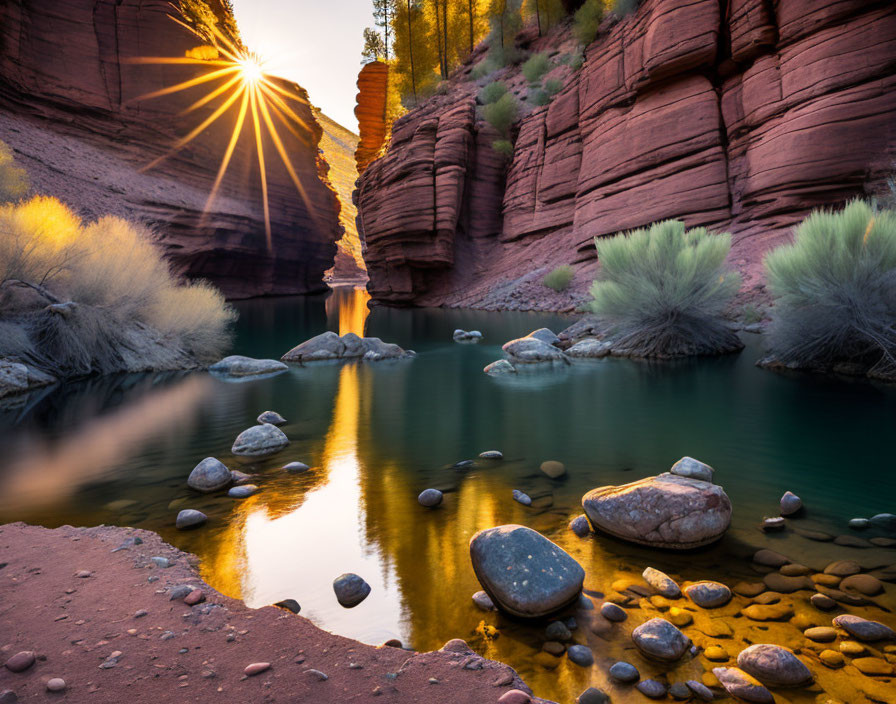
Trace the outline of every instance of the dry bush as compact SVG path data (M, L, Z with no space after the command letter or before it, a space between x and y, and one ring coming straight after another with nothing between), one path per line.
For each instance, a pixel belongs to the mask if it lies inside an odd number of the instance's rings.
M26 171L15 164L11 148L0 140L0 203L18 200L26 195L30 187Z
M227 305L220 291L207 282L200 281L178 286L170 286L162 289L148 312L147 322L163 333L175 336L182 345L202 361L212 361L228 345L230 337L229 328L237 315L231 306Z

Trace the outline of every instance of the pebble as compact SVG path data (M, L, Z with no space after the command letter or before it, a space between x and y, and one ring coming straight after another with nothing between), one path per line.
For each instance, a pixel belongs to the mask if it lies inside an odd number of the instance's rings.
M780 517L765 517L761 525L763 531L769 532L782 530L786 528L786 518Z
M781 497L780 504L780 512L782 516L788 516L797 513L803 506L801 499L790 491L788 491Z
M664 573L651 567L647 567L642 574L643 579L662 596L673 599L681 597L681 591L677 583L670 577Z
M562 621L554 621L549 624L545 630L545 635L548 640L561 641L566 641L572 639L572 633Z
M67 685L64 679L60 678L52 678L47 681L46 686L47 690L53 692L59 692L65 690Z
M482 459L497 460L503 460L503 452L496 450L489 450L479 453L478 457Z
M685 682L687 686L696 697L704 701L711 701L715 698L713 692L705 685L695 680L689 680Z
M668 620L676 626L680 628L690 625L693 621L693 615L687 610L676 607L671 607L668 612Z
M864 674L872 676L885 676L893 674L894 670L893 666L885 660L875 657L865 657L852 660L851 664Z
M496 611L497 609L491 598L485 591L478 591L473 594L472 599L475 605L480 609L484 611Z
M633 629L631 636L632 640L638 649L649 658L669 662L677 660L686 652L691 643L689 638L670 622L661 618L654 618Z
M768 588L773 591L785 594L789 594L801 590L813 590L816 584L806 575L795 577L772 572L764 576L763 581Z
M839 648L841 653L854 657L864 654L867 650L865 646L855 641L845 640L840 643Z
M725 605L731 600L732 596L731 590L725 585L720 583L708 581L704 581L688 586L685 590L688 597L699 606L706 608L716 608Z
M171 566L170 562L167 558L159 556L155 556L150 558L151 562L156 566L160 568L167 568Z
M6 661L5 666L9 671L18 673L26 670L32 666L35 662L36 656L33 651L21 651L12 656Z
M359 576L352 573L346 573L336 578L333 583L333 588L339 603L346 608L351 608L361 603L369 594L371 590L370 585Z
M328 680L328 675L319 670L315 669L308 669L303 672L309 676L315 678L320 681Z
M807 539L820 542L829 542L833 540L834 536L826 532L806 529L798 528L794 531L799 535Z
M759 621L776 621L788 619L793 616L793 607L785 603L778 603L769 605L753 604L742 610L743 615L752 620Z
M810 597L811 604L818 609L824 611L830 611L836 608L836 601L824 594L816 593Z
M889 513L882 513L874 515L870 518L870 522L874 525L889 530L896 531L896 515Z
M618 661L609 668L609 676L616 681L624 683L630 683L636 681L640 678L640 674L637 668L629 663L624 661Z
M608 620L614 622L624 622L627 618L627 612L619 606L610 602L606 602L601 606L600 611L601 615Z
M184 597L184 603L191 606L198 604L205 601L205 596L204 592L200 589L195 589Z
M194 591L196 588L190 585L179 585L172 588L169 592L169 600L174 600L183 599Z
M264 411L256 419L259 424L269 424L279 426L287 423L287 420L278 413L274 411Z
M833 542L837 545L856 548L862 548L862 549L871 547L873 545L867 540L851 535L840 535L835 538Z
M836 639L837 635L836 630L830 627L819 626L806 629L804 632L804 636L810 640L817 642L830 642Z
M871 523L869 519L865 518L854 518L848 521L848 527L858 530L863 530L869 527Z
M512 498L519 503L525 506L531 506L532 500L528 495L517 489L512 490Z
M466 469L471 468L474 464L473 460L467 459L466 460L462 460L454 463L452 466L455 469Z
M766 590L765 584L761 582L739 582L734 585L733 590L738 595L750 598L757 596Z
M554 641L547 641L542 645L542 650L551 654L557 657L561 656L566 650L566 646L560 642Z
M303 473L309 470L310 468L307 464L300 462L296 461L285 464L282 468L285 471L292 473Z
M300 604L294 599L286 599L276 602L274 605L280 608L282 608L291 612L294 614L298 614L301 610Z
M779 568L786 564L791 563L790 559L783 555L774 551L766 549L761 549L753 555L753 561L758 564L770 567Z
M843 579L839 586L840 589L846 591L856 591L867 596L873 596L883 592L883 586L880 580L869 574L855 574L847 577Z
M669 695L674 699L679 700L686 700L691 698L692 692L684 682L676 682L671 685L668 690Z
M869 620L853 615L844 614L833 619L833 625L843 628L854 637L861 641L876 641L881 640L896 639L896 633L889 627L879 622Z
M194 509L184 509L179 512L177 516L175 525L178 530L185 530L198 527L204 524L207 520L207 516L203 513Z
M589 687L578 696L576 700L576 704L610 704L610 697L603 691L594 687Z
M554 479L558 479L566 474L565 466L560 461L549 460L548 461L542 462L540 466L540 471L550 478Z
M840 577L845 577L860 573L862 570L861 566L856 562L849 560L841 560L830 563L826 566L823 573L827 575L832 575Z
M87 570L81 570L77 572L76 571L75 576L78 578L87 578L91 577L93 573L91 571Z
M435 488L427 488L420 493L417 498L419 504L425 507L434 507L440 505L443 499L443 493Z
M578 537L583 538L591 533L591 526L587 518L583 513L575 518L568 524L568 528Z
M870 543L876 546L881 547L889 548L896 547L896 539L884 537L873 537L869 539Z
M706 648L703 655L709 660L715 662L723 662L728 660L730 656L726 650L721 646L717 644L713 644Z
M244 672L245 675L251 677L262 673L270 669L272 663L266 662L257 662L249 665L245 667Z
M521 690L515 689L505 692L498 700L498 704L529 704L531 697L526 693Z
M842 653L829 649L824 649L819 655L821 662L826 666L832 668L839 668L845 666L845 659Z
M592 652L586 645L571 645L567 650L567 657L573 663L582 667L590 667L594 662L594 657Z
M244 484L236 486L230 488L227 493L227 496L233 498L248 498L259 491L259 486L252 484Z
M667 691L665 685L656 680L650 679L646 679L638 683L636 687L640 692L649 698L658 699L665 697Z
M808 567L798 563L792 563L782 566L779 570L780 574L787 576L802 576L810 574L813 571Z

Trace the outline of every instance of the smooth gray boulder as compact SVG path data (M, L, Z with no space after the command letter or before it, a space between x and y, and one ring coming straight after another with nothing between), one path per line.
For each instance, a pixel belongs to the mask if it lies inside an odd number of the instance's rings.
M732 591L725 585L717 582L709 581L703 581L690 585L685 588L685 592L690 599L700 607L709 609L720 607L728 603L732 597Z
M285 362L304 363L308 362L362 358L366 361L376 361L416 356L412 351L407 351L395 344L383 342L379 337L360 337L354 333L347 333L341 337L333 331L327 331L308 340L288 351L281 359Z
M508 361L504 359L502 359L491 363L482 370L487 374L494 376L516 373L515 367Z
M580 667L590 667L594 662L594 657L591 649L584 645L576 644L569 647L566 652L569 660Z
M256 359L239 355L232 355L222 359L209 367L209 371L213 372L219 375L237 378L273 374L288 370L288 366L281 361L270 359Z
M520 490L514 489L512 492L512 498L519 503L525 506L531 506L533 500L529 496Z
M580 359L596 359L605 357L609 355L611 350L611 343L591 338L580 341L567 349L565 353L568 357Z
M676 462L670 470L670 473L681 476L704 481L711 483L713 479L714 469L710 466L691 457L685 456Z
M338 602L345 608L352 608L360 603L369 595L371 588L369 584L359 576L353 573L346 573L334 579L333 586Z
M774 644L757 644L748 647L738 655L737 662L739 667L757 679L765 685L775 687L794 687L806 684L813 680L813 676L809 669L801 662L791 650Z
M281 360L285 362L299 362L331 360L341 358L345 351L345 345L339 335L332 331L327 331L309 339L293 348L282 356Z
M247 498L253 495L259 491L259 487L257 485L249 484L242 484L244 485L234 486L228 491L227 496L233 498Z
M624 661L618 661L611 666L608 671L610 678L618 682L625 683L630 683L636 681L640 678L640 674L637 668L633 665Z
M528 364L562 362L568 362L565 354L558 348L537 338L527 337L513 340L504 344L502 348L513 364Z
M422 491L418 496L418 503L425 507L434 507L440 505L443 499L443 492L433 488L429 488Z
M496 450L487 450L479 453L478 457L481 459L496 460L503 460L503 452Z
M729 667L718 667L711 670L730 696L752 704L775 704L775 699L771 692L762 685L758 680L739 668Z
M896 639L896 632L891 628L880 622L868 620L858 616L849 614L843 614L833 619L833 625L844 629L851 635L859 640L866 642L870 642L884 640L892 640Z
M890 513L880 513L873 516L869 519L871 524L877 527L892 531L896 531L896 514Z
M285 448L289 443L287 436L275 426L267 424L250 427L238 435L231 449L233 455L249 457L261 457L273 454Z
M631 542L668 549L689 549L709 544L719 539L730 525L732 509L730 501L722 487L699 480L666 473L623 485L601 487L586 493L582 502L585 513L594 528Z
M657 680L651 679L641 680L636 686L636 689L648 698L655 699L665 698L667 691L666 686Z
M222 462L212 457L206 457L195 466L187 479L187 483L190 488L205 493L215 492L229 486L233 480L231 472Z
M284 470L291 473L303 473L309 470L310 468L307 464L297 461L293 461L295 462L290 462L284 465L282 468Z
M559 336L549 329L544 327L529 333L524 339L536 339L551 345L556 345L560 340Z
M455 342L466 343L478 343L482 338L482 333L477 330L466 331L461 329L455 329L452 336Z
M470 554L473 568L479 582L498 607L511 614L526 618L536 618L546 616L576 601L580 594L585 574L583 568L563 549L536 531L520 525L509 524L480 531L470 541Z
M176 527L179 531L198 527L204 524L207 520L207 516L203 513L194 509L184 509L179 512L176 519Z
M256 419L259 424L269 424L279 426L287 423L287 420L278 413L274 411L264 411Z
M781 516L788 516L797 513L803 506L801 499L790 491L788 491L781 497L780 504L780 512Z
M671 599L676 599L681 597L681 591L679 585L670 577L664 573L651 567L647 567L642 574L643 579L660 595Z
M671 623L663 618L653 618L634 629L632 633L632 640L640 652L648 658L665 662L673 662L679 659L691 645L690 639Z

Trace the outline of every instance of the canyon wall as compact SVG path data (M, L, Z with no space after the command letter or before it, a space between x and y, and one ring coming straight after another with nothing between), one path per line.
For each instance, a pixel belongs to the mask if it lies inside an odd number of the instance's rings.
M56 2L0 1L0 139L12 145L18 161L28 170L36 191L61 197L87 218L110 213L145 222L155 230L174 268L188 277L210 279L231 298L322 290L322 273L334 263L335 242L341 235L338 200L326 181L327 166L317 150L322 135L303 90L291 83L287 87L301 99L289 101L303 124L293 131L278 129L304 191L300 196L268 136L261 143L266 157L272 238L266 239L259 173L251 123L246 123L218 197L203 211L236 122L237 105L185 147L149 171L144 168L208 117L225 98L221 97L186 115L183 111L221 82L213 82L147 101L142 96L209 72L211 68L186 65L146 65L132 62L138 57L180 57L203 41L171 19L176 12L169 0L60 0Z
M356 98L355 114L359 124L359 140L355 153L355 158L358 172L362 173L373 159L377 157L388 135L388 127L386 120L389 67L387 63L374 61L364 65L359 73L357 82L358 92Z
M814 207L839 204L884 182L896 159L896 4L854 0L645 0L635 14L618 22L605 21L579 72L558 68L566 87L545 107L527 106L517 129L513 156L507 164L490 146L496 136L478 115L476 96L480 86L470 79L470 65L458 70L445 91L395 123L388 153L370 165L358 183L359 217L366 242L371 295L382 302L423 305L460 305L500 309L567 309L583 298L597 268L593 239L670 217L734 233L731 262L744 275L744 299L763 295L762 255L789 237L791 227ZM560 264L574 264L577 276L568 294L555 294L540 284L544 274ZM567 51L568 27L529 44L532 51ZM504 79L519 96L526 96L518 68L509 68L486 80Z

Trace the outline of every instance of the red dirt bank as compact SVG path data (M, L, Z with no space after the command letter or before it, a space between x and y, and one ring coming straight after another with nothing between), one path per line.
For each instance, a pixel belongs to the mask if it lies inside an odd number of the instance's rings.
M440 651L420 654L390 647L372 647L321 630L305 618L274 607L254 610L213 590L198 578L194 557L163 542L157 534L139 529L109 527L48 529L17 523L0 526L0 662L21 651L35 651L38 662L20 674L0 666L0 690L14 690L20 702L59 701L122 704L200 702L365 702L483 704L495 702L509 689L527 689L512 668L468 652ZM186 583L201 588L206 600L192 607L168 595L171 590ZM47 693L46 682L55 676L65 679L68 688L62 694ZM271 669L252 677L244 676L244 667L257 662L271 662ZM173 563L168 569L156 566L150 558L163 556ZM322 682L310 669L325 673L329 678ZM111 667L108 659L118 650L121 654ZM135 618L140 609L149 613Z

